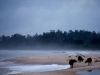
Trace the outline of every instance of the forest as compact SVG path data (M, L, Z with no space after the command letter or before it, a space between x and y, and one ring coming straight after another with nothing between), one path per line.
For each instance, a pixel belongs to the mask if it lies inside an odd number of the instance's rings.
M43 32L43 34L37 34L37 33L33 35L22 35L18 33L14 34L10 36L6 36L4 35L0 36L0 49L33 49L31 50L38 49L58 49L56 50L65 49L86 49L97 50L95 49L99 50L100 48L100 32L91 31L79 30L74 30L76 31L69 30L67 33L66 31L62 32L61 30L54 31L56 30L50 30L50 32Z

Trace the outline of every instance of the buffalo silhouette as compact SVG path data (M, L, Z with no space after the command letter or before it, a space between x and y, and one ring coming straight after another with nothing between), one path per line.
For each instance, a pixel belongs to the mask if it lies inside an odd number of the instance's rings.
M80 56L78 56L78 60L79 62L83 62L84 59Z
M70 59L69 62L70 68L73 68L73 64L78 61L74 60L76 59Z
M88 59L84 62L87 63L89 64L87 65L92 65L92 58L86 58Z

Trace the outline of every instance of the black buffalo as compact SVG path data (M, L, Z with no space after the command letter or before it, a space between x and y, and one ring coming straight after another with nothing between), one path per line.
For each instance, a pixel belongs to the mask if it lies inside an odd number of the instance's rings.
M73 64L78 61L74 60L76 59L70 59L69 62L70 68L73 68Z
M84 59L80 56L78 56L78 60L79 62L83 62Z
M91 64L92 66L92 58L86 58L88 59L84 62L87 63L88 63L89 66Z

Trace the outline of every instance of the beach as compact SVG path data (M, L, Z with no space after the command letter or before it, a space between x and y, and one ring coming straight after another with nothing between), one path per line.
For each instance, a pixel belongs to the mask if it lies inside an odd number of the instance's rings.
M78 71L87 70L100 69L100 63L99 59L100 61L100 56L91 56L89 55L88 57L88 55L84 57L83 56L84 60L83 62L76 62L73 67L73 68L64 69L60 70L50 71L42 72L38 72L24 73L10 74L8 75L76 75L77 70ZM7 61L13 62L19 64L31 64L32 65L37 64L46 65L49 64L47 65L52 64L67 65L69 64L69 60L72 59L76 59L77 61L77 57L74 55L68 56L70 55L55 55L49 56L51 55L47 56L28 56L18 57L10 59L4 60L4 62L9 62ZM92 60L92 65L88 66L88 63L85 63L85 60L88 58L91 57L93 61Z

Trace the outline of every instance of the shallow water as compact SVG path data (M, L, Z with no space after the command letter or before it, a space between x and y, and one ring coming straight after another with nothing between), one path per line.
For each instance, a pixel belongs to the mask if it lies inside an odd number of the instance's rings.
M89 55L100 55L100 51L83 51L85 50L81 51L72 50L70 51L66 50L62 50L58 51L57 50L49 51L51 50L47 51L41 50L43 51L39 50L41 51L37 50L39 51L35 50L34 51L32 50L0 50L0 60L2 60L12 58L24 56L38 56L51 55L74 55L78 54Z
M100 51L83 51L85 50L81 51L72 50L70 51L63 50L57 51L58 50L48 51L41 51L37 50L39 51L35 50L34 51L32 50L0 50L0 61L11 58L19 57L24 56L38 56L53 55L75 55L79 54L88 55L100 55ZM29 71L27 72L33 71L31 72L35 71L33 72L40 71L39 68L41 67L42 70L45 71L47 70L48 71L54 70L65 69L69 66L67 65L56 65L58 64L47 65L43 66L45 65L20 65L19 67L19 64L15 64L11 62L5 62L7 63L3 62L0 62L0 75L5 75L7 73L14 73L21 72L25 72ZM36 68L33 69L34 66ZM24 66L25 68L26 69L23 68ZM27 66L28 70L26 68ZM20 67L20 72L19 70ZM31 69L32 68L32 71ZM22 70L23 69L25 70Z
M80 71L76 72L76 74L83 75L100 75L100 70L89 70L87 71Z
M33 72L44 72L49 71L60 70L70 68L70 65L60 65L56 64L42 65L37 65L39 64L35 65L27 65L23 64L25 65L15 64L11 62L2 62L3 65L0 70L0 75L3 74L1 75L10 74L22 73ZM12 64L11 65L11 63L12 63ZM4 64L5 64L5 65L4 66Z

